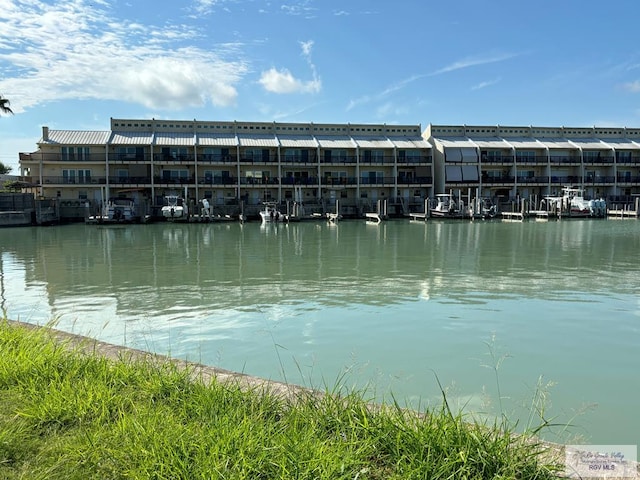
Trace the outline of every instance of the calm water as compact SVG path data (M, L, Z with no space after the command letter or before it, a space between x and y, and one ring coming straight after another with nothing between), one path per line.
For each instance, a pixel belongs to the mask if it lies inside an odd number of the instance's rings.
M452 401L470 412L493 414L503 412L527 423L527 406L544 384L546 418L576 424L566 432L548 431L546 438L597 444L640 444L640 415L636 412L640 390L640 272L640 223L634 220L575 220L554 222L429 222L390 221L377 226L356 220L337 224L307 223L262 227L259 223L135 225L124 227L76 226L0 229L1 300L10 318L42 324L54 318L62 330L260 376L321 388L343 384L367 389L371 397L388 400L392 393L400 403L421 406L441 404L436 374Z

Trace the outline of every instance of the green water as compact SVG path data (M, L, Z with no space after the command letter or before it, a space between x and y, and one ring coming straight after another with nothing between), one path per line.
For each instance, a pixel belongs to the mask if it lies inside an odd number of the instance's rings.
M640 391L640 272L640 223L634 220L582 220L539 222L413 222L398 220L375 225L349 220L332 226L323 222L262 226L258 223L162 224L103 227L92 225L0 229L1 304L11 318L42 324L55 318L60 329L123 345L176 356L258 376L321 388L337 386L365 388L373 400L395 400L416 407L440 404L437 376L453 405L478 415L507 415L524 425L529 421L530 403L537 393L547 393L544 417L576 426L545 431L550 440L597 444L639 444L640 420L636 406Z

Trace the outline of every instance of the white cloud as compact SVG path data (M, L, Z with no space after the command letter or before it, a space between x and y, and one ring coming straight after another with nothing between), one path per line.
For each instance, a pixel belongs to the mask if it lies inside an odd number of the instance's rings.
M453 62L453 63L431 73L432 76L450 72L475 66L505 61L516 56L515 54L498 54L496 55L479 56L472 58L468 58Z
M272 68L262 73L259 83L269 92L281 94L292 93L316 93L322 88L318 80L312 80L307 82L303 82L297 79L286 69L277 70L276 68Z
M280 69L272 68L262 73L259 82L263 87L267 91L280 94L297 93L319 93L322 87L322 83L311 60L311 53L314 41L308 41L306 42L300 42L303 57L305 58L312 72L313 80L303 81L295 78L288 69L284 68Z
M501 78L496 78L496 79L488 81L481 82L471 87L471 90L479 90L496 84L500 82Z
M636 79L636 81L626 83L622 85L622 89L628 91L632 93L636 93L640 92L640 81Z
M0 48L0 65L5 76L0 81L0 92L10 97L16 113L39 104L70 98L112 100L126 100L140 104L152 109L173 109L210 103L217 106L234 105L237 96L236 85L248 71L245 61L225 61L224 57L238 52L238 45L219 45L208 51L194 47L175 47L177 42L195 39L199 33L183 25L153 27L112 17L109 9L98 1L76 0L72 2L51 4L38 0L2 0L0 11Z

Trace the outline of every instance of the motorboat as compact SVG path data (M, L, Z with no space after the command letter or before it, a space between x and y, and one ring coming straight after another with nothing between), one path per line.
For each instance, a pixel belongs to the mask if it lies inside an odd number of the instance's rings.
M434 203L430 211L431 218L463 218L463 206L461 201L457 203L452 193L445 193L443 194L436 194Z
M269 223L286 222L288 219L287 215L284 214L279 211L278 206L276 202L263 202L263 209L259 213L263 224L264 223Z
M133 223L138 222L140 218L136 211L136 208L134 200L130 198L120 197L115 197L110 199L104 206L100 215L90 216L86 218L86 223Z
M605 217L607 210L605 199L591 200L586 200L584 197L583 189L576 187L566 186L562 188L562 196L548 196L543 199L541 203L542 209L549 211L555 210L561 214L566 214L571 217L581 218L588 217Z
M166 195L165 200L166 204L162 207L161 211L164 218L169 221L184 221L188 219L188 206L184 199L177 195Z
M498 213L498 209L496 205L490 198L486 197L478 200L478 211L473 215L485 219L490 219L496 217Z

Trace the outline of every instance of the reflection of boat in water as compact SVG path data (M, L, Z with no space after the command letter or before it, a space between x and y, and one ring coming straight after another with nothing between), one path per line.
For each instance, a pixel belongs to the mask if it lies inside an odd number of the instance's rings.
M605 199L592 200L586 200L584 197L583 189L576 187L566 186L562 188L562 196L547 196L541 202L541 209L548 211L556 211L561 214L566 214L571 217L583 218L586 217L605 217L607 210Z
M182 197L175 195L167 195L165 198L166 204L162 208L161 212L163 217L169 221L183 221L187 220L188 216L188 207L185 201Z
M463 201L457 202L456 201L452 193L445 193L443 194L436 194L435 199L435 203L430 210L431 217L436 218L463 218L464 214Z
M288 219L287 215L283 214L279 210L276 202L264 202L264 208L259 212L262 222L262 223L281 222L286 222Z
M120 197L116 197L110 199L104 207L102 215L90 216L86 218L86 223L132 223L140 221L139 215L137 214L134 200L130 198Z

